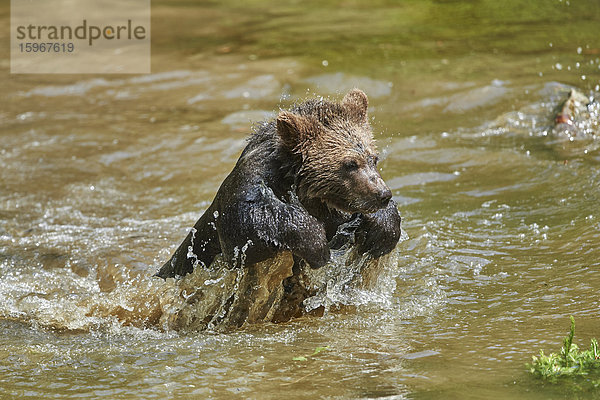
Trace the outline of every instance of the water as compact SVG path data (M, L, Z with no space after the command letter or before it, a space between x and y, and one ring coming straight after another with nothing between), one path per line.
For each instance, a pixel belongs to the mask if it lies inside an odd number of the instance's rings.
M479 2L414 1L401 3L288 4L257 2L244 6L226 2L201 5L184 2L153 2L152 74L143 76L58 76L8 75L8 48L0 48L3 71L0 118L0 396L4 398L280 398L284 393L295 398L598 398L589 386L547 385L529 376L524 364L539 350L558 351L573 314L577 323L575 342L586 347L591 337L599 337L600 160L597 108L577 126L577 135L553 129L554 111L572 86L589 96L600 97L600 51L597 40L600 6L595 1ZM151 277L185 236L236 161L252 124L297 100L318 94L337 98L356 85L368 93L381 154L381 170L401 209L408 239L400 244L381 281L372 291L344 292L334 288L318 302L346 301L354 305L318 318L308 317L283 324L260 324L232 332L176 332L168 323L177 304L173 287ZM8 25L8 5L2 5L0 17ZM312 356L316 347L328 349Z

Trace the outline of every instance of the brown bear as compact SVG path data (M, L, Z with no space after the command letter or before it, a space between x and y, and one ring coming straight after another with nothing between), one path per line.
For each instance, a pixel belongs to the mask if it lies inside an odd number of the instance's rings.
M277 120L261 123L251 137L232 171L223 182L212 203L168 261L160 269L156 275L163 278L183 276L198 268L207 268L218 254L232 268L250 268L283 252L291 252L295 264L305 262L313 269L320 268L330 260L330 251L344 246L353 248L355 252L377 258L392 251L399 240L401 232L401 219L391 192L377 170L378 156L367 114L368 98L361 90L355 89L345 95L341 103L334 103L321 98L313 99L279 112ZM291 285L294 280L288 279L284 284Z

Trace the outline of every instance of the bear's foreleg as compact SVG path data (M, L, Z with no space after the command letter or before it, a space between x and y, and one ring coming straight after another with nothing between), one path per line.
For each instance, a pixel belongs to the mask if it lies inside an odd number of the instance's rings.
M264 260L283 250L291 250L293 254L302 258L313 268L318 268L329 262L330 252L323 223L312 216L304 209L300 203L287 203L278 198L269 187L262 185L244 191L243 197L227 205L223 210L216 222L222 250L226 260L234 267L253 264Z

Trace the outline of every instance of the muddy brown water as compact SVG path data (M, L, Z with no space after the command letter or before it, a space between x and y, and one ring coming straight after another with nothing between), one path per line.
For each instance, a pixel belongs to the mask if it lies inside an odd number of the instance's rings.
M525 365L538 350L558 351L572 314L577 322L575 342L586 347L591 337L600 337L600 212L600 149L597 108L569 134L553 128L553 113L572 86L591 97L600 96L599 6L596 1L540 2L446 1L303 3L252 2L244 6L234 3L152 2L152 75L9 75L8 46L1 48L0 139L0 398L100 398L123 399L180 398L282 398L498 399L599 398L597 388L545 384L529 375ZM236 161L253 122L272 117L278 108L317 94L336 99L356 85L370 95L370 112L381 152L381 170L402 212L407 238L397 246L376 289L348 293L336 286L315 301L331 306L342 302L353 306L318 318L305 318L282 324L259 324L232 332L177 332L167 327L174 284L150 278L186 235ZM1 5L0 20L9 25L8 4Z

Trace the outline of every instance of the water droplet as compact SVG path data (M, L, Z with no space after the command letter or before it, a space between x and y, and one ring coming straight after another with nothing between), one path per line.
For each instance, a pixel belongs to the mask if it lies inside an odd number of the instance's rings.
M560 71L561 69L562 71L563 66L562 68L562 64L558 63L556 63L555 66L556 69Z
M322 65L325 67L327 67L329 64L327 60L322 60Z
M581 78L582 80L586 80L586 75L582 75Z
M577 50L577 54L582 54L582 50L584 50L580 47L578 47Z

